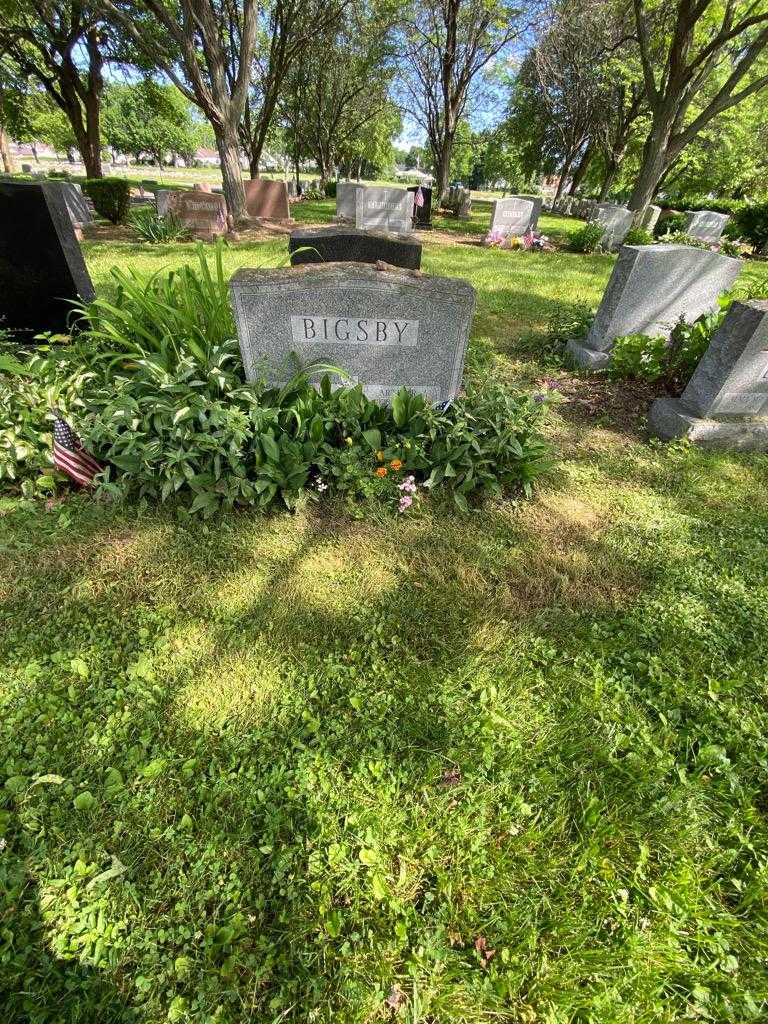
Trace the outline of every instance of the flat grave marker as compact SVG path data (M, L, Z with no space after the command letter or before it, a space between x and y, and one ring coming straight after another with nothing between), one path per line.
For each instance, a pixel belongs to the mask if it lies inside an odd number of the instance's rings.
M411 237L393 233L365 230L339 225L330 227L294 229L290 234L289 249L292 266L309 263L348 262L375 263L379 261L407 269L420 269L423 245Z

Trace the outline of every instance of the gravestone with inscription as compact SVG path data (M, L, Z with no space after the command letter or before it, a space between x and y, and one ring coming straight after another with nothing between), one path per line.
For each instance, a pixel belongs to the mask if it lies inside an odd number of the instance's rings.
M726 214L703 210L687 213L684 231L689 236L714 244L719 242L729 218Z
M533 213L531 219L530 227L535 231L538 229L538 221L542 211L543 205L543 198L541 195L527 194L520 194L507 197L525 201L529 201L533 203Z
M375 229L408 234L412 229L413 202L414 194L404 189L383 187L365 187L355 192L355 227L362 229Z
M374 263L380 261L407 269L419 269L421 265L422 244L410 236L397 235L393 233L365 230L339 225L329 227L297 229L291 232L289 244L292 265L328 262L351 262Z
M290 209L288 199L288 191L285 181L259 178L244 182L247 212L252 218L276 221L290 221Z
M532 224L534 217L534 205L532 201L515 197L510 197L503 199L495 200L492 205L490 227L490 231L502 234L505 238L513 236L522 236Z
M681 397L657 399L652 405L649 416L650 433L665 439L684 437L705 446L742 450L768 451L768 301L734 301L721 326L715 334Z
M343 182L339 181L337 184L336 201L336 218L341 221L354 224L356 215L356 193L366 187L360 183L354 182Z
M195 237L205 240L211 240L225 233L227 229L226 212L226 204L223 196L199 191L173 191L168 200L168 208Z
M238 334L247 380L254 380L264 376L272 383L283 383L295 373L292 352L303 362L322 360L343 369L368 397L385 401L404 386L438 404L454 399L461 383L466 346L475 305L475 290L464 280L429 276L401 269L379 270L361 263L336 263L271 270L240 269L233 275L230 285Z
M89 302L95 294L76 236L67 205L64 182L37 182L1 181L0 186L0 311L4 328L35 333L43 331L66 332L72 301L78 297Z
M742 267L741 261L706 250L683 245L660 244L640 246L622 246L593 324L586 338L568 341L567 350L578 365L592 369L601 369L609 363L614 342L617 337L638 333L654 336L669 336L672 328L681 316L691 323L703 313L718 309L718 295L732 287Z

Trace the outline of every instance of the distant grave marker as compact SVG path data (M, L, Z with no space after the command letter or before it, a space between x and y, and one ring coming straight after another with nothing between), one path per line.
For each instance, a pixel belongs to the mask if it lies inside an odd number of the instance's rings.
M404 189L371 186L360 189L355 193L355 227L362 229L374 229L400 233L408 233L412 230L413 194Z
M252 218L281 222L290 220L290 209L288 199L288 190L285 181L260 178L244 182L247 212Z

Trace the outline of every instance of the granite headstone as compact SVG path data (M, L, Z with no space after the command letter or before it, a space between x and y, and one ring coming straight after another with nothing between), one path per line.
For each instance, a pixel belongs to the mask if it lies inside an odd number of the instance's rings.
M508 197L504 199L495 200L492 204L490 227L490 231L501 233L505 237L524 235L533 222L535 209L533 201L515 197Z
M605 367L609 362L614 341L618 337L638 333L654 336L667 336L682 314L690 323L703 313L717 309L718 296L733 285L741 269L741 261L705 250L683 245L659 244L642 246L622 246L593 324L586 338L568 341L568 351L578 365L593 369Z
M391 231L398 233L407 233L412 230L413 194L404 189L381 187L365 187L355 192L355 227L363 229L373 229Z
M419 269L421 265L422 244L410 236L360 229L340 225L330 227L297 229L291 232L289 244L292 266L307 263L348 262L375 263L379 261L407 269Z
M725 214L703 210L687 213L684 231L689 236L714 244L719 242L729 217Z
M287 187L285 181L260 178L244 181L247 211L250 217L274 221L285 221L290 220L290 212Z
M652 204L647 207L642 216L640 226L648 232L653 233L661 213L661 207Z
M615 249L622 243L632 225L634 217L634 212L623 207L612 204L605 203L596 205L594 220L603 227L603 233L600 244L607 249Z
M379 270L361 263L336 263L272 270L240 269L231 278L231 291L239 340L247 379L252 381L264 375L273 383L283 382L292 375L291 352L304 361L322 360L345 370L370 398L386 401L404 386L439 404L453 399L460 388L465 352L475 304L475 291L465 280L430 276L406 270Z
M171 193L168 202L168 207L194 236L206 240L211 240L227 231L226 206L223 196L199 191L178 191Z
M421 230L431 228L432 194L432 187L418 186L410 186L407 190L414 195L414 207L413 211L414 221L414 227ZM423 200L422 206L417 205L415 198L420 188Z
M95 295L68 210L64 184L60 182L3 182L0 186L0 308L4 326L12 330L39 332L43 331L66 332L71 300L79 298L89 302Z
M83 193L80 185L74 183L62 181L61 184L67 207L70 217L74 226L78 227L82 225L91 223L92 219L90 209Z
M356 215L356 195L358 191L366 187L360 183L354 182L343 182L339 181L337 184L336 201L336 215L337 219L354 224Z
M652 433L664 439L685 437L701 445L741 450L768 451L768 301L734 301L722 324L715 334L680 399L664 397L653 402L649 416L649 427Z

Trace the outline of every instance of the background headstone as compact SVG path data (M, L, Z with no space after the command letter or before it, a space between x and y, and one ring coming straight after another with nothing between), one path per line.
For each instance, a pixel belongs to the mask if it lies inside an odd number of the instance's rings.
M407 189L415 196L420 187L424 201L421 207L417 206L414 200L414 208L413 212L414 220L414 226L418 229L430 229L432 226L431 222L432 202L432 188L429 187L423 186L411 186Z
M513 196L497 200L492 203L490 227L490 231L502 232L504 237L517 236L522 236L533 223L535 209L532 201Z
M661 213L661 207L651 204L646 209L641 220L641 227L648 232L653 233Z
M628 334L639 333L655 336L667 336L682 314L690 323L703 313L717 309L718 295L732 287L741 269L741 261L702 249L681 245L660 244L643 246L625 246L621 249L593 324L585 340L569 340L567 349L578 365L594 369L602 368L608 364L615 339Z
M61 186L69 214L74 226L82 226L80 225L91 223L92 219L90 209L87 201L83 193L80 185L62 181Z
M614 204L603 203L596 206L593 219L603 227L603 235L601 239L601 246L610 249L614 249L620 246L633 223L634 212Z
M468 220L471 218L472 206L472 199L470 190L464 189L460 190L459 203L457 214L459 219Z
M195 237L211 240L225 232L227 228L225 200L223 196L199 191L179 191L171 193L168 203L168 207Z
M295 179L290 179L286 181L286 186L289 198L295 198L297 194L296 184Z
M155 193L155 198L158 215L162 217L167 216L171 210L172 197L179 194L178 190L158 189Z
M533 212L530 226L535 232L538 227L538 221L542 211L544 201L542 195L526 194L520 194L506 197L533 202Z
M686 222L683 230L687 235L713 244L719 242L726 224L730 218L725 214L705 210L686 213Z
M283 382L293 374L288 354L294 352L304 361L322 360L343 368L370 398L386 401L403 385L437 403L452 400L458 392L475 301L475 291L465 280L428 276L404 270L378 270L361 263L336 263L272 270L238 269L230 283L239 340L247 379L258 379L264 372L273 383Z
M649 416L649 426L652 433L665 439L685 436L698 444L744 450L768 451L768 301L734 301L723 322L711 341L680 399L662 398L653 403Z
M290 212L287 187L285 181L259 178L244 182L247 211L250 217L275 221L283 221L290 220Z
M413 194L404 189L381 187L366 187L355 192L355 227L362 229L375 229L408 234L412 229Z
M366 187L360 183L354 182L343 182L339 181L337 184L336 203L336 217L340 220L347 221L354 224L356 215L356 195L358 191Z
M334 227L312 228L300 228L291 232L289 244L292 265L311 263L348 262L375 263L380 260L392 265L408 269L420 269L423 244L409 237L383 232L368 231L339 225ZM312 251L296 251L305 247L311 247Z
M21 166L22 173L28 174L32 174L32 166L27 163L23 163Z
M66 332L71 300L81 298L89 302L95 294L67 207L63 182L0 182L0 304L4 327L36 333L43 331Z

